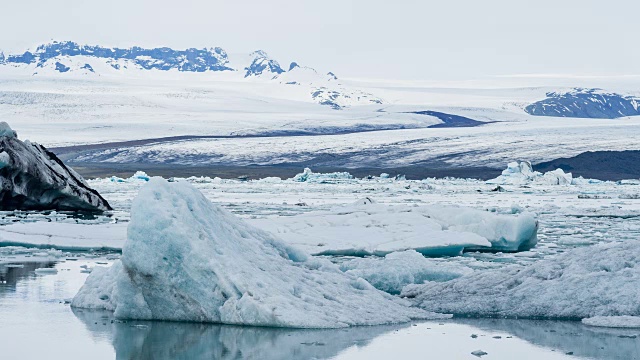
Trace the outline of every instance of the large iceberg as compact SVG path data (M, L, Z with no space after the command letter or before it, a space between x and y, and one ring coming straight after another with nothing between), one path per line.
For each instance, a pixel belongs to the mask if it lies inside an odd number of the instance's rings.
M39 144L19 140L15 131L12 130L6 122L0 122L0 210L75 210L96 211L111 210L109 203L95 190L90 187L82 177L73 170L69 168L54 154Z
M277 235L288 243L300 247L313 255L344 255L361 256L372 255L383 256L396 251L413 250L429 256L458 256L466 249L493 251L515 251L528 250L537 243L537 221L534 215L526 212L516 215L501 215L469 208L433 205L425 206L408 206L404 205L390 206L365 199L348 206L339 206L327 211L320 211L294 216L283 216L275 218L249 220L253 225Z
M526 161L521 162L512 162L507 165L507 169L504 170L501 175L496 178L486 181L490 184L507 185L524 185L530 183L534 183L546 185L572 185L573 177L571 173L565 173L562 169L558 169L544 173L545 174L533 170L531 163Z
M640 316L640 265L640 241L629 241L601 244L574 250L525 266L514 265L503 268L480 271L443 283L431 282L420 285L408 285L403 290L402 295L413 299L416 305L431 311L449 312L455 315L489 317L579 319L597 316Z
M71 303L74 307L112 310L117 318L203 322L264 326L308 328L330 328L403 322L418 318L441 318L446 316L409 307L406 300L399 299L376 289L363 279L341 272L339 268L325 259L313 258L283 242L266 232L255 228L208 200L190 184L183 182L170 183L158 178L152 178L133 202L127 240L124 245L121 260L109 268L94 270Z

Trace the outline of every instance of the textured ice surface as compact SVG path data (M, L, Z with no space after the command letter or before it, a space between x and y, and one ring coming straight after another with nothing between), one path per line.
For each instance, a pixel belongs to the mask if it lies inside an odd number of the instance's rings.
M296 175L292 178L293 181L300 182L326 183L334 183L339 182L342 180L352 180L353 176L347 172L321 173L315 173L309 168L305 168L303 172Z
M414 318L447 317L408 307L406 302L375 289L364 280L342 272L327 260L312 258L261 230L255 228L211 202L189 184L182 182L169 183L156 177L143 187L132 205L130 225L121 260L109 269L92 273L71 304L80 308L101 308L113 310L117 318L209 322L262 326L314 328L328 328L403 322Z
M27 223L18 222L0 227L0 246L19 246L43 248L52 248L66 250L120 250L126 238L126 223L107 223L98 225L92 224L79 224L75 222L50 222L39 221Z
M391 253L382 258L371 257L367 258L357 258L341 263L340 268L347 273L365 279L376 288L392 294L399 294L404 286L410 284L420 284L426 281L448 281L473 272L471 268L461 264L440 259L428 259L416 251L408 250L409 251Z
M621 328L640 328L640 316L596 316L594 317L582 319L582 323L587 325L600 327Z
M329 211L310 213L291 217L251 220L252 224L278 235L287 242L303 248L311 254L336 255L385 255L392 252L412 249L426 255L459 255L465 249L479 249L497 251L509 251L528 250L537 243L537 222L533 214L527 213L516 215L499 215L484 211L459 207L431 205L425 206L392 206L371 202L370 197L347 206L338 206Z
M525 266L514 265L500 269L491 269L455 279L445 283L431 283L420 285L409 285L403 289L403 295L412 298L416 305L433 311L450 312L458 315L514 317L523 318L548 318L579 319L596 316L640 315L640 286L640 242L636 240L601 244L574 250Z
M47 209L66 210L111 210L110 205L98 192L91 188L82 177L73 170L64 165L62 161L54 154L39 144L18 140L16 133L4 121L0 126L0 210L43 210Z
M466 246L490 248L491 244L488 240L474 233L446 230L437 222L422 212L420 208L411 206L392 206L364 202L352 205L337 207L329 211L312 213L289 217L279 217L275 219L259 219L249 221L254 225L278 236L288 243L302 248L311 254L332 255L376 255L383 256L392 252L412 249L427 255L459 255Z

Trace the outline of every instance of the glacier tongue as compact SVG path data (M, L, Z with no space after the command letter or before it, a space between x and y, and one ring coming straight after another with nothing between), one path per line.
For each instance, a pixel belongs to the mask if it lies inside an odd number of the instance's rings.
M407 302L377 290L364 280L341 272L337 266L324 259L313 258L266 233L247 224L242 220L207 200L198 190L184 182L170 183L158 178L153 178L140 191L132 206L131 219L121 261L110 268L92 273L72 302L73 307L113 310L117 318L224 323L259 326L310 328L330 328L403 322L418 318L442 318L448 315L432 313L409 307Z
M15 133L6 122L0 122L0 210L77 210L94 211L111 210L110 204L88 185L82 177L73 170L64 165L62 161L54 154L41 145L27 141L20 141Z

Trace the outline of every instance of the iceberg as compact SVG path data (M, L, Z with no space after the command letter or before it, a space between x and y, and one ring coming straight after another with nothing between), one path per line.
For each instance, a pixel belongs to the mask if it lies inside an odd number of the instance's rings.
M254 227L206 199L203 194L186 182L168 182L159 178L152 178L140 191L132 205L130 221L121 259L108 269L95 268L71 303L72 307L111 310L118 319L156 320L204 322L260 326L304 328L333 328L406 322L412 319L445 318L450 316L409 307L409 302L392 296L376 289L363 279L341 272L338 267L325 259L313 258L283 242L270 234Z
M531 183L534 183L546 185L571 185L573 181L573 177L571 173L565 173L562 169L558 169L544 173L544 174L533 170L531 163L526 161L521 162L512 162L507 165L507 169L504 170L501 175L496 178L485 181L489 184L506 185L523 185Z
M34 210L99 211L112 210L111 206L96 190L92 189L82 177L73 170L65 165L56 155L37 143L19 140L16 132L12 130L6 122L0 122L0 210Z
M338 183L346 181L349 181L354 179L350 173L346 172L320 173L315 173L309 168L305 168L303 172L298 174L294 176L291 180L295 182L323 183Z
M337 207L328 211L318 211L295 216L284 216L266 219L251 219L250 223L277 236L293 246L297 246L314 255L384 256L397 251L414 250L428 256L458 256L467 246L491 248L491 244L486 238L473 233L444 230L440 224L421 212L419 208L404 206L389 206L364 200L352 205Z
M377 203L368 197L346 206L338 206L328 211L317 211L295 216L283 216L275 218L249 220L253 225L277 235L288 243L301 248L314 255L384 256L397 251L414 250L428 256L458 256L465 250L502 251L521 251L531 249L537 242L538 223L534 215L526 212L516 215L499 215L485 211L461 207L432 205L424 206L388 205Z
M431 282L420 285L408 285L402 290L402 295L412 299L416 305L431 311L445 312L463 316L565 319L580 319L598 316L640 316L640 307L637 302L640 297L640 252L640 241L629 240L622 242L600 244L572 250L534 263L527 266L513 265L503 268L478 271L444 283Z
M497 214L477 209L454 206L429 205L421 208L422 213L440 224L442 228L452 231L474 233L487 239L491 243L490 250L484 247L468 246L465 250L476 250L498 252L514 252L531 250L538 242L537 234L539 225L535 215L531 212L523 211L515 215Z

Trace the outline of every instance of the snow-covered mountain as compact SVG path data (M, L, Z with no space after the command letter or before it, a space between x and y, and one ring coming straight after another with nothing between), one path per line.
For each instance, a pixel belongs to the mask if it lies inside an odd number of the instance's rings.
M0 53L0 73L4 73L61 78L93 78L101 76L135 78L151 72L154 77L162 77L162 73L172 74L179 73L207 73L207 79L216 78L239 81L259 81L274 82L284 85L299 85L297 92L303 92L308 100L337 109L355 105L377 104L382 103L381 99L370 94L349 87L339 82L337 76L331 72L322 74L310 67L302 66L293 61L287 71L263 50L258 50L246 55L231 57L220 47L198 49L194 48L177 50L166 47L152 48L133 47L128 49L88 45L83 45L70 41L57 42L53 41L22 53L8 54ZM321 94L330 92L334 99L330 100L325 96L318 96L320 90Z
M3 62L7 64L21 64L28 65L35 64L37 68L45 68L49 65L54 64L54 70L63 73L80 69L92 68L89 61L78 68L70 65L75 65L73 59L79 59L83 57L102 60L117 70L124 69L130 66L142 69L172 70L197 72L233 70L227 66L228 60L226 52L220 48L175 50L167 47L148 49L137 47L133 47L129 49L115 48L108 48L100 46L81 45L72 41L54 42L38 46L33 52L28 50L21 54L15 54L7 55Z
M640 99L636 97L623 95L616 93L607 92L601 89L594 89L576 88L566 92L549 92L546 99L536 102L525 107L525 111L531 115L542 116L585 118L613 119L623 117L640 115Z

